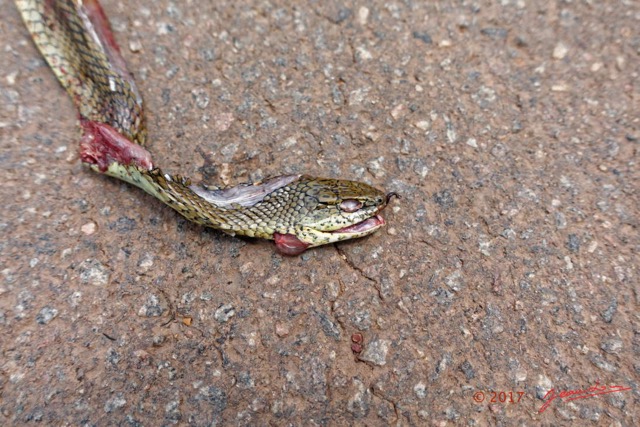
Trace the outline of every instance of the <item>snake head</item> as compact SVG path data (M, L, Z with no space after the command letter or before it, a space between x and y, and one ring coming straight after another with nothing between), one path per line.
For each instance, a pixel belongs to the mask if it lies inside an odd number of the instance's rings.
M385 225L385 221L379 214L396 194L392 193L387 194L369 185L354 181L317 178L303 176L294 183L291 194L297 195L291 202L295 202L295 215L292 216L293 222L288 229L274 232L277 251L287 255L297 255L308 248L369 235Z
M385 208L395 193L386 194L375 188L360 182L312 177L304 175L282 175L258 183L241 185L224 189L210 189L198 184L187 187L200 200L192 205L196 210L206 206L219 223L218 227L234 234L274 239L278 252L288 255L297 255L312 247L365 236L374 232L386 223L378 213Z

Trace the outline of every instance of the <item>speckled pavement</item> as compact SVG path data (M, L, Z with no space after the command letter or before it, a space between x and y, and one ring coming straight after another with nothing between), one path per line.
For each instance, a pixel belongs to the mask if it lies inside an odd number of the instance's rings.
M640 425L640 327L638 154L640 133L640 3L636 1L433 1L310 2L260 1L104 1L104 7L146 103L151 153L165 170L224 185L298 172L363 181L402 195L384 214L388 227L368 238L315 249L292 259L275 254L272 242L238 239L198 227L135 188L94 173L79 164L77 147L80 134L73 106L34 47L12 2L0 0L0 143L0 231L0 425L368 425Z

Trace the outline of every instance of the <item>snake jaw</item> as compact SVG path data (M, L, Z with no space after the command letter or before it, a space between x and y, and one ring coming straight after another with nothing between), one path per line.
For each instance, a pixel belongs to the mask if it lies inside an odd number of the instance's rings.
M376 214L375 216L367 219L358 223L339 229L335 231L331 232L332 234L341 233L347 233L351 234L356 233L364 233L368 234L373 232L386 224L384 220L381 216Z
M309 227L305 226L296 231L296 234L275 232L273 235L276 246L276 250L281 254L291 256L295 256L301 254L308 248L350 239L362 237L373 233L386 224L382 216L375 214L375 215L365 219L357 223L331 231L322 231Z

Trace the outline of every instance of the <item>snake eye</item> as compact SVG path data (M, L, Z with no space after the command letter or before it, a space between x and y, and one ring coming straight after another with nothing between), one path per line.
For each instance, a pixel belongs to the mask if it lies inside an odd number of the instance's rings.
M339 207L342 211L350 213L358 211L363 206L362 202L359 201L354 199L348 199L343 201L342 201L339 206Z

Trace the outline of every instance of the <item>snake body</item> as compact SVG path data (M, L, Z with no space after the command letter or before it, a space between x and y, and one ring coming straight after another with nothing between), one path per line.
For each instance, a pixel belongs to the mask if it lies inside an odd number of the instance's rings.
M284 175L254 184L245 184L223 189L194 184L187 178L166 173L154 166L150 153L144 148L146 137L142 99L116 43L107 19L97 0L16 0L16 4L37 47L75 104L83 131L80 147L80 159L94 170L133 184L170 206L190 221L235 235L273 239L279 252L290 255L299 254L308 248L371 234L385 224L379 213L396 193L387 194L362 182L312 177L305 175Z

